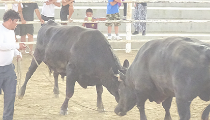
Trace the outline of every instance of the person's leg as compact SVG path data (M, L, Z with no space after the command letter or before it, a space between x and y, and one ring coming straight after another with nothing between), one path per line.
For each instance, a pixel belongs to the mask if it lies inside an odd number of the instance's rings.
M16 83L17 85L16 75L14 71L13 64L10 65L6 66L5 65L5 69L9 69L8 70L7 72L11 74L6 77L5 77L4 81L2 85L2 88L4 92L4 105L3 120L11 120L13 119L14 109L14 105L16 93Z
M73 2L69 5L69 15L68 20L71 20L72 15L74 11Z
M112 28L112 23L105 23L105 24L108 28L108 38L106 39L111 40L112 38L111 34ZM108 21L113 20L112 14L107 14L106 17Z
M26 42L26 33L27 35L26 30L26 24L20 24L19 26L21 39L21 42Z
M60 15L61 21L67 21L69 19L67 17L68 13L65 13L64 10L63 12L61 8ZM61 23L61 25L67 25L67 23Z
M28 38L28 42L33 42L34 40L33 39L33 35L29 34L27 34ZM30 52L32 55L33 53L33 44L29 44Z
M28 38L28 42L33 42L34 41L33 38L34 28L33 24L28 24L27 31L29 32L27 34ZM33 44L30 44L29 47L31 51L30 52L32 55L33 53Z
M134 12L134 20L139 20L140 16L139 15L140 10L139 12L139 3L137 4L136 5ZM139 34L139 24L141 23L137 22L135 22L133 23L135 30L132 34L134 35Z
M2 93L2 89L3 77L3 68L4 67L0 66L0 96Z
M143 20L146 20L147 12L147 6L143 6L143 9L142 14L143 12L142 16ZM146 35L146 23L145 21L142 25L142 35Z
M115 39L117 40L121 40L123 38L119 37L119 26L122 24L119 22L116 23L114 23L115 28L114 26L116 36ZM115 20L120 20L120 14L118 13L116 13L113 15L114 19Z
M17 25L14 31L15 32L15 36L16 42L18 42L17 35L20 35L20 29L19 25Z

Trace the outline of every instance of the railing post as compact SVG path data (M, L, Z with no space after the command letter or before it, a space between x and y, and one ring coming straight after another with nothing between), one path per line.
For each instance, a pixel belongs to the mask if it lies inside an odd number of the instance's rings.
M131 37L131 23L126 23L126 41L127 39L126 48L126 53L130 53L131 51L131 41L130 43ZM132 17L132 3L127 3L127 18L126 19L130 21L131 21Z

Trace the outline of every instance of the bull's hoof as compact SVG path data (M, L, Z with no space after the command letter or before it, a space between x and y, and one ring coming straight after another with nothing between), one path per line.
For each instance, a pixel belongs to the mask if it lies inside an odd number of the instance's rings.
M59 98L59 94L54 94L55 99L56 98Z
M61 108L60 113L60 115L67 115L68 114L68 110L62 110Z
M21 99L22 99L25 93L25 91L26 87L21 87L21 88L18 94L18 98Z
M97 108L97 111L101 112L105 112L105 109L103 108Z

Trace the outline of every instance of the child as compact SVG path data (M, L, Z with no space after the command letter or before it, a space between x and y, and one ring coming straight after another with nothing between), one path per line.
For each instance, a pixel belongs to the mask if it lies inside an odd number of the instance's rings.
M121 3L121 0L108 0L107 9L107 16L106 14L107 20L120 20L119 7L120 6L116 3ZM114 26L116 36L114 36L114 39L119 40L123 39L120 37L119 38L118 29L119 29L118 26L122 25L118 22L117 22L115 23L114 24L115 28ZM104 25L108 26L108 38L106 39L110 40L112 39L111 32L112 28L112 24L114 23L107 23Z
M85 21L93 21L91 22L98 21L103 21L107 19L105 18L94 18L93 15L93 10L89 8L89 9L86 10L86 16L84 20ZM83 23L82 27L83 26L87 28L90 28L97 29L97 23Z

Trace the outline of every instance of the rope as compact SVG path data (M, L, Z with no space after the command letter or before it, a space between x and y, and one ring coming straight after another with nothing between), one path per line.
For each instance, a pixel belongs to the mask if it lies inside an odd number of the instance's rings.
M18 88L18 92L16 93L19 93L21 84L21 59L18 58L17 61L17 76Z
M71 99L64 94L66 93L64 93L58 89L58 88L54 86L53 82L48 78L46 74L45 75L43 71L42 73L51 84L51 85L55 87L59 92L60 93L66 97L66 98L70 100L74 103L84 108L89 109L95 111L99 111L96 109L92 108L79 104L78 102ZM37 65L38 67L39 65L33 54L30 54L33 58ZM31 53L31 50L26 44L26 46ZM114 112L112 111L103 111L106 112Z

